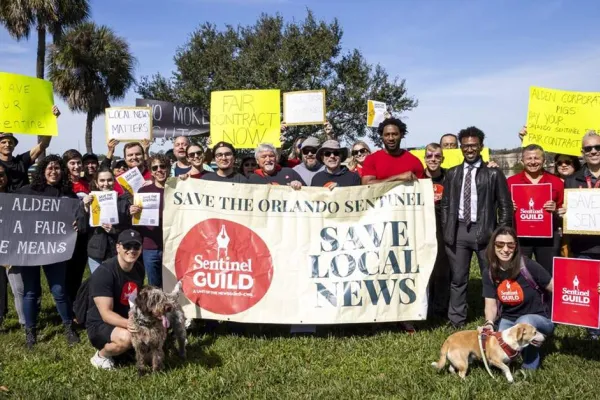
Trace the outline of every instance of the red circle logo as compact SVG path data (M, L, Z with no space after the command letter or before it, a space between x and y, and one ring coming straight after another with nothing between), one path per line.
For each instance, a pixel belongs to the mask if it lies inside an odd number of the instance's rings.
M175 268L178 281L183 279L183 291L188 298L200 307L213 313L227 315L236 314L251 308L263 298L271 284L273 271L272 259L269 249L261 238L249 228L235 222L219 219L207 219L195 225L184 237L177 250L175 260Z

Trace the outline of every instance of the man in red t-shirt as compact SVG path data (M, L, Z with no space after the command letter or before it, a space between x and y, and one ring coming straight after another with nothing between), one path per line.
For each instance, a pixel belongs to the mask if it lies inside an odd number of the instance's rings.
M398 181L397 182L413 181L425 177L424 167L419 159L407 151L400 148L400 143L407 133L406 126L400 119L392 118L387 118L378 126L378 131L382 138L384 149L376 152L368 156L365 160L363 166L362 185L377 183Z

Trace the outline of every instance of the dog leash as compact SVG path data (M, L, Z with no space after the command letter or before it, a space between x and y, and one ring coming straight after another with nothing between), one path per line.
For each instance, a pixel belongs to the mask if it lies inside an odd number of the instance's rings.
M478 341L479 347L484 365L488 373L492 379L496 380L496 378L492 373L490 369L488 364L487 357L483 348L483 337L485 334L485 330L482 331L482 332L478 334Z

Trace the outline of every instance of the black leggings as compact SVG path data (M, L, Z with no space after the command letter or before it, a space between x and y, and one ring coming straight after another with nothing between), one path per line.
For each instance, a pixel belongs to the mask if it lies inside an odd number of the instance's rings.
M535 254L535 260L546 269L548 273L552 276L553 270L553 261L554 257L558 257L560 254L560 247L561 237L556 231L553 238L519 238L519 242L522 254L530 259Z

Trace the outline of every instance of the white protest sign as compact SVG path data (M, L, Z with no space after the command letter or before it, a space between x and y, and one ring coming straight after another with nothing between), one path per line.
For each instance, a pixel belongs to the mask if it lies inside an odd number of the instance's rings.
M305 125L324 124L326 120L325 99L325 90L317 90L315 91L308 91L288 92L283 94L283 121L288 125Z
M107 142L112 139L116 139L120 141L140 141L145 139L150 140L152 137L152 107L114 107L105 109L105 126Z
M378 127L381 122L389 115L387 111L387 107L386 103L372 100L368 100L367 125L367 126L372 127Z
M144 177L140 172L138 168L132 168L115 178L120 185L123 189L127 191L131 194L137 193L143 185L145 181Z
M134 215L132 219L132 225L137 226L159 226L160 206L160 193L136 193L134 196L134 204L140 206L143 210L138 214Z
M92 191L90 194L93 198L90 208L90 215L89 222L90 226L95 227L101 226L103 224L108 224L113 225L119 223L117 204L117 192L113 191Z
M563 233L570 234L600 235L600 189L589 189L565 189L564 200L564 206L566 209L566 213L563 218Z

